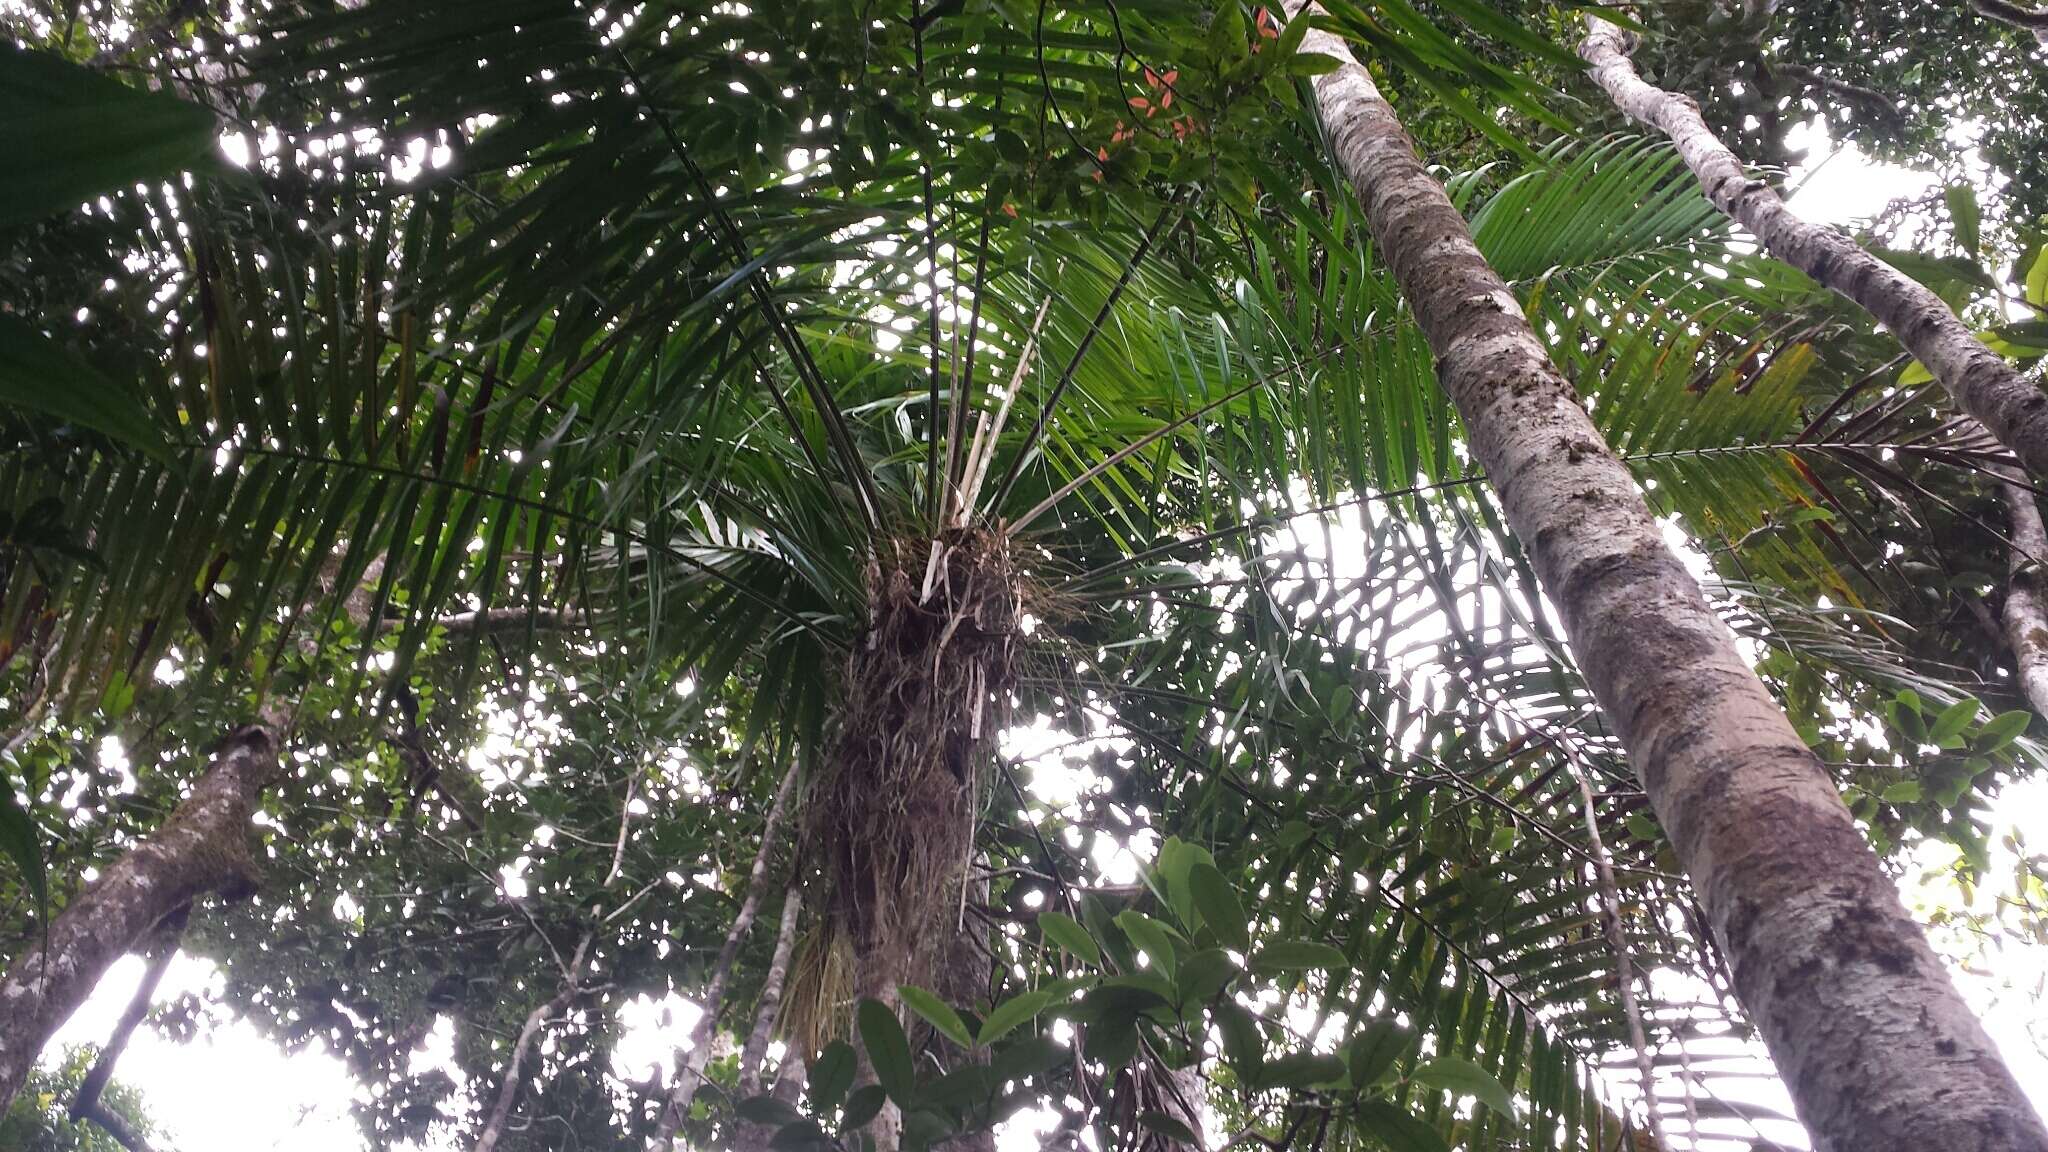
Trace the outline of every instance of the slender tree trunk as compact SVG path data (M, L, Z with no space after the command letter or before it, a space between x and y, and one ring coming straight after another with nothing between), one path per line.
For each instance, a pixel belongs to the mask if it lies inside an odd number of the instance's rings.
M275 737L263 726L248 726L230 735L187 797L161 827L125 853L66 907L49 928L46 945L38 941L16 960L0 984L0 1112L11 1103L48 1040L92 990L107 969L169 915L207 893L248 889L255 882L255 866L249 851L249 825L263 791L280 776Z
M1596 16L1589 16L1580 54L1590 63L1592 75L1624 113L1667 134L1715 207L1750 230L1770 253L1858 304L1892 331L1946 389L1959 409L1976 418L2036 476L2048 476L2048 393L2023 378L2007 361L1984 345L1935 293L1872 255L1840 232L1798 219L1768 183L1750 177L1739 159L1708 129L1694 101L1644 83L1630 62L1628 34Z
M595 931L590 929L582 936L569 962L562 987L554 997L529 1012L509 1054L496 1098L474 1147L475 1152L495 1152L518 1098L525 1059L535 1039L548 1019L565 1011L582 990L582 971Z
M716 960L710 984L703 999L702 1012L690 1031L691 1045L661 1113L652 1147L658 1152L667 1152L674 1147L675 1133L689 1111L709 1059L717 1021L738 951L758 914L760 902L767 885L768 872L797 775L797 766L793 762L782 780L765 823L742 904Z
M117 1063L136 1029L147 1015L162 978L176 955L191 905L185 905L164 919L141 980L101 1051L78 1088L68 1111L73 1122L91 1120L129 1152L151 1152L148 1140L123 1117L103 1104L103 1094L111 1081Z
M2001 493L2008 512L2008 533L2012 547L2003 617L2005 631L2021 687L2037 716L2048 717L2048 580L2044 580L2044 565L2048 565L2048 536L2033 491L2017 482L2018 477L2001 475Z
M777 940L756 1006L754 1025L742 1050L739 1090L742 1099L759 1093L766 1053L780 1019L782 998L792 960L803 903L801 889L794 879L786 892L778 929ZM799 1054L789 1053L784 1060L801 1059Z
M756 1007L754 1024L741 1053L737 1096L742 1100L760 1094L767 1051L780 1020L782 1000L794 952L803 903L799 881L793 877L786 893L778 930L777 941ZM733 1152L766 1152L776 1131L772 1127L739 1121L732 1138ZM785 1053L775 1094L782 1096L783 1081L801 1075L803 1055L793 1050Z
M1436 355L1440 380L1463 417L1472 452L1490 476L1512 529L1528 548L1596 697L1622 741L1731 962L1738 994L1760 1029L1818 1145L1826 1150L2048 1148L2048 1137L1858 830L1831 780L1745 661L1683 564L1668 548L1628 469L1613 455L1522 313L1513 294L1477 251L1462 217L1422 165L1397 117L1339 37L1312 29L1302 47L1343 61L1313 82L1334 155L1358 193L1378 246Z

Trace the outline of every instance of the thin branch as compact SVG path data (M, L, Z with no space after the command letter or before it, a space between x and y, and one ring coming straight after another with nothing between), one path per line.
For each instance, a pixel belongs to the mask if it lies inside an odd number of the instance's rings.
M1612 861L1597 821L1593 790L1569 750L1565 754L1567 768L1575 780L1582 799L1584 821L1593 850L1607 943L1612 950L1619 998L1624 1011L1640 1079L1647 1125L1656 1148L1669 1149L1657 1101L1655 1069L1650 1055L1635 989L1635 972L1620 914L1620 900L1614 877Z
M494 1104L474 1146L474 1152L493 1152L502 1136L518 1096L522 1081L522 1067L535 1038L549 1018L565 1010L582 990L581 975L595 931L593 927L586 930L575 949L567 970L562 988L553 998L535 1008L526 1016L509 1056Z
M742 1099L759 1093L763 1064L769 1044L781 1018L782 1000L796 940L796 930L801 917L803 902L800 875L792 875L786 888L775 947L756 1003L754 1025L743 1048L739 1068L739 1094ZM801 1060L801 1054L790 1052L784 1062Z
M702 1000L702 1012L690 1030L690 1048L658 1118L656 1132L650 1146L658 1152L669 1152L675 1146L675 1134L702 1084L725 994L739 950L756 917L767 883L768 870L799 774L798 762L792 762L781 782L763 828L743 901L713 966L710 983Z
M186 903L166 918L139 984L90 1070L79 1086L68 1113L74 1122L90 1119L130 1152L151 1152L146 1138L129 1124L126 1119L105 1106L102 1095L112 1079L115 1066L138 1025L146 1017L165 972L176 955L191 906Z
M2033 31L2044 42L2048 42L2048 9L2039 9L2005 0L1975 0L1975 8L1982 15L1995 21L2015 27Z

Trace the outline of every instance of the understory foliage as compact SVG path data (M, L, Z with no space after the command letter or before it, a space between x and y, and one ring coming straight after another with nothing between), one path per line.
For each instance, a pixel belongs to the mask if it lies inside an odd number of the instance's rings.
M353 1106L371 1144L476 1139L531 1012L546 1005L500 1148L625 1147L651 1135L679 1072L635 1030L722 987L683 1141L694 1147L854 1147L898 1118L903 1146L982 1147L1000 1121L1096 1147L1613 1148L1643 1126L1609 921L1638 973L1634 992L1657 1059L1749 1035L1703 915L1437 385L1430 354L1322 144L1296 21L1239 3L582 4L569 0L278 0L232 5L94 0L12 15L0 86L40 176L0 191L0 774L0 951L23 956L89 875L157 827L226 733L255 720L284 725L288 778L264 801L258 891L195 914L183 948L220 966L222 995L160 1008L154 1026L187 1038L231 1017L340 1056L365 1087ZM1671 153L1594 115L1566 46L1574 5L1326 3L1402 110L1491 259L1881 852L1950 844L1966 882L2042 891L2040 858L1990 837L1989 802L2041 764L1998 621L2008 561L1990 468L2001 462L1859 313L1732 234ZM1993 143L2013 181L2000 201L1945 197L1930 230L1875 235L2020 361L2048 352L2048 260L2031 225L2034 154ZM1667 1130L1781 1132L1707 1068L1663 1087ZM1790 45L1843 46L1833 15L1786 12ZM756 858L789 768L799 781L781 846ZM1668 4L1669 51L1725 28ZM1937 144L1917 119L1882 150L1923 159ZM743 907L757 909L728 974L717 957ZM1992 141L2039 136L2016 117Z

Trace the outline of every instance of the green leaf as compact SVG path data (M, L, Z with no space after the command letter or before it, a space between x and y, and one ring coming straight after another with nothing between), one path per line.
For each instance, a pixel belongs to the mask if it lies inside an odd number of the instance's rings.
M1178 1003L1184 1007L1210 1002L1227 986L1238 969L1236 964L1224 950L1211 948L1192 954L1182 964L1174 982Z
M1958 183L1949 186L1944 193L1944 198L1951 215L1958 243L1968 255L1976 256L1981 248L1981 211L1976 194L1969 185Z
M1153 918L1131 909L1118 914L1115 921L1161 973L1170 980L1177 969L1178 959L1171 936L1165 926Z
M1441 1133L1434 1127L1392 1104L1380 1099L1363 1103L1359 1109L1359 1118L1364 1129L1374 1135L1393 1152L1448 1152L1449 1147Z
M946 1118L928 1110L907 1111L903 1118L900 1147L904 1152L911 1152L932 1147L953 1133L953 1126Z
M0 122L0 153L17 158L7 179L0 182L0 227L36 220L72 208L95 196L199 167L215 153L218 131L212 112L165 94L143 90L50 53L0 48L0 105L9 111Z
M2048 244L2044 244L2036 255L2026 275L2023 288L2024 296L2028 303L2041 308L2048 308Z
M1016 1080L1035 1075L1060 1062L1068 1056L1070 1049L1042 1033L1019 1038L996 1055L988 1067L998 1080Z
M1242 1081L1257 1081L1264 1061L1264 1043L1257 1019L1246 1007L1233 1001L1224 1001L1213 1007L1212 1016L1221 1034L1225 1058Z
M1971 750L1982 753L1997 751L2009 744L2024 732L2032 720L2032 713L2026 710L2013 710L1999 715L1986 722L1971 741Z
M894 1012L878 1000L863 999L857 1009L858 1030L878 1082L892 1099L900 1105L908 1104L914 1093L915 1079L911 1053L907 1039Z
M1909 780L1891 784L1882 790L1881 799L1887 803L1898 804L1916 803L1922 799L1922 789L1919 781Z
M1917 695L1909 690L1901 693L1888 707L1889 718L1892 724L1912 742L1917 744L1925 741L1926 731Z
M1140 1126L1164 1136L1170 1140L1189 1147L1200 1146L1200 1137L1182 1121L1166 1112L1149 1110L1138 1114L1137 1122Z
M1046 938L1076 957L1092 965L1099 967L1101 960L1100 948L1083 926L1070 917L1056 911L1048 911L1039 914L1038 923L1041 931Z
M1936 291L1947 285L1959 285L1996 290L1996 280L1976 260L1959 257L1936 257L1908 250L1871 247L1869 252L1898 271Z
M1624 824L1632 835L1640 841L1653 841L1659 839L1661 835L1660 827L1651 817L1642 812L1631 812L1625 817Z
M47 903L46 875L40 851L39 841L33 819L17 802L12 783L4 774L0 774L0 850L14 861L39 910L44 909Z
M1312 970L1339 970L1347 967L1348 961L1342 952L1330 945L1300 940L1285 940L1267 944L1251 961L1253 971L1263 974Z
M955 1043L964 1048L974 1047L973 1037L956 1011L931 993L916 986L906 984L899 987L899 993L908 1006Z
M154 422L136 398L80 358L18 317L0 314L0 403L92 428L140 450L157 459L168 460L170 451Z
M800 1118L779 1128L771 1139L769 1147L777 1152L809 1152L813 1150L835 1150L837 1146L823 1129L812 1119Z
M825 1112L836 1107L852 1083L856 1072L856 1057L854 1051L844 1040L834 1040L828 1044L810 1066L808 1077L808 1092L816 1108Z
M1347 1071L1344 1061L1333 1055L1297 1052L1287 1054L1266 1063L1260 1082L1263 1087L1304 1089L1341 1083L1346 1077Z
M864 1126L873 1120L880 1112L887 1098L886 1092L879 1084L864 1086L854 1092L848 1100L842 1115L842 1131L852 1131Z
M1414 1036L1391 1020L1375 1019L1349 1041L1345 1052L1353 1087L1365 1088L1377 1083L1414 1044Z
M1491 1074L1472 1062L1454 1057L1439 1056L1418 1065L1409 1075L1411 1081L1445 1089L1460 1095L1471 1096L1500 1114L1512 1118L1515 1114L1511 1096L1505 1087Z
M1520 22L1498 12L1480 0L1437 0L1438 4L1474 30L1527 52L1548 59L1555 65L1575 71L1583 66L1572 52L1529 29Z
M1119 1011L1105 1015L1088 1026L1084 1036L1084 1051L1089 1059L1111 1068L1118 1068L1128 1063L1135 1056L1140 1040L1136 1015L1127 1011Z
M1242 906L1228 881L1212 863L1198 862L1190 869L1188 880L1193 892L1194 902L1206 925L1225 946L1242 954L1250 952L1250 939Z
M1965 697L1941 711L1928 727L1928 739L1932 742L1939 744L1961 734L1975 718L1981 706L1975 698Z
M996 1006L984 1021L975 1041L985 1047L1044 1010L1055 999L1051 993L1042 989L1024 992Z
M735 1110L740 1118L756 1124L779 1127L802 1119L802 1113L789 1103L773 1095L761 1094L741 1100Z
M1321 53L1307 52L1298 52L1286 58L1286 71L1292 75L1311 76L1326 74L1335 71L1342 66L1342 61L1335 57Z

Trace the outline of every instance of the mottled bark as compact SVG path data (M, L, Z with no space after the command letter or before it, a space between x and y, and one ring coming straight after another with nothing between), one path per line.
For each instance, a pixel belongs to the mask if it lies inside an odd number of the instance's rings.
M511 1049L493 1106L474 1146L474 1152L495 1152L518 1098L523 1079L523 1067L533 1043L548 1019L564 1012L581 991L582 973L594 932L586 931L575 949L564 976L563 985L554 997L533 1009L526 1017Z
M759 1093L766 1053L780 1019L782 999L793 955L803 903L800 886L793 881L786 892L778 929L777 942L756 1003L754 1025L742 1050L740 1069L739 1094L743 1098ZM797 1054L792 1053L785 1059L795 1059Z
M1822 1149L2042 1149L2048 1137L1886 876L1828 776L1745 661L1649 511L1630 472L1610 451L1503 282L1481 257L1461 216L1423 166L1396 115L1338 37L1312 29L1302 47L1343 61L1313 82L1333 153L1360 198L1379 249L1436 356L1439 379L1463 418L1471 451L1497 490L1509 525L1526 545L1596 698L1623 743L1727 954L1741 1000L1761 1031L1806 1122Z
M2011 544L2003 623L2021 687L2037 716L2048 717L2048 574L2043 571L2048 562L2048 528L2044 528L2034 492L2011 477L2001 476L2001 493L2008 512L2008 534Z
M2048 395L1982 342L1933 291L1883 262L1836 229L1800 220L1766 181L1751 178L1740 160L1709 130L1694 101L1643 82L1630 60L1628 34L1594 15L1579 49L1595 79L1624 113L1667 134L1715 207L1747 228L1773 256L1802 270L1819 283L1859 304L1888 328L1939 381L1960 410L1976 418L2036 476L2048 476Z
M676 1131L689 1112L709 1059L717 1022L738 952L756 917L767 885L768 872L797 776L797 766L793 763L782 780L764 826L742 903L715 962L712 977L701 1006L703 1011L691 1028L690 1046L660 1115L652 1147L658 1152L668 1152L674 1145Z
M737 1097L743 1100L760 1094L767 1051L780 1020L782 999L792 961L803 902L800 885L793 879L786 893L778 930L777 941L756 1005L754 1023L741 1054ZM733 1152L764 1152L770 1147L776 1129L739 1120L732 1138ZM775 1095L782 1096L784 1083L794 1075L800 1083L803 1056L792 1050L785 1054Z
M187 797L159 829L130 849L63 909L49 928L47 942L37 941L13 963L0 985L0 1111L12 1101L48 1040L92 990L106 970L176 910L209 893L247 890L255 881L255 866L249 851L249 826L263 791L280 775L275 739L265 727L251 726L230 735Z

